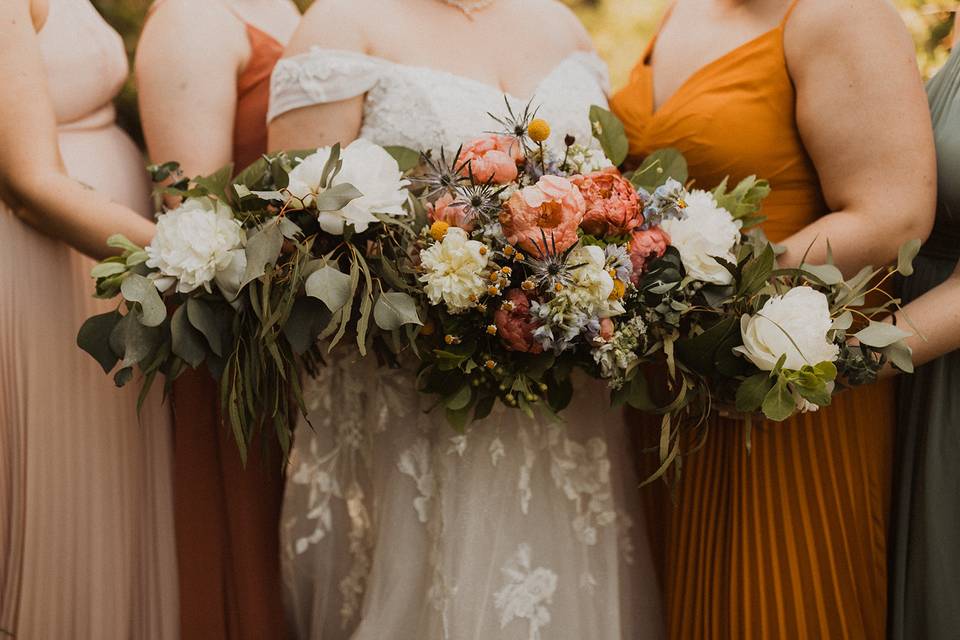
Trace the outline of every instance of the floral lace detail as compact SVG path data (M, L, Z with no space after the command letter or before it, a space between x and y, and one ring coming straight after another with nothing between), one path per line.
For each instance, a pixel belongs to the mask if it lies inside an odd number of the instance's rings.
M532 568L532 552L529 544L521 544L513 555L500 570L508 581L494 596L494 606L500 614L501 629L505 629L512 622L520 619L527 620L529 625L529 640L541 640L540 630L551 622L550 605L558 584L558 577L556 573L544 567Z
M436 491L436 483L431 461L431 449L430 442L424 438L419 438L414 445L401 453L398 463L398 468L403 474L408 476L415 481L419 496L415 498L413 506L417 513L420 523L429 523L431 502L434 498Z
M419 149L455 148L490 127L477 117L504 111L504 98L516 109L522 109L529 99L506 95L500 89L475 79L435 69L401 64L351 51L314 48L308 53L281 60L274 71L271 88L270 120L294 109L342 100L366 93L361 136L377 144L406 146ZM540 115L550 121L554 134L548 143L564 150L563 139L568 133L586 145L594 140L586 113L591 104L605 104L609 83L605 66L595 53L575 52L559 63L543 80L532 97L541 108ZM578 87L582 108L571 106L569 87Z

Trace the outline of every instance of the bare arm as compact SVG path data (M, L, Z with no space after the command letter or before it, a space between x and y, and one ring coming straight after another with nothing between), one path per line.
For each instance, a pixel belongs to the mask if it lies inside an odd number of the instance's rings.
M364 95L334 103L317 105L292 111L278 117L270 124L268 146L271 151L298 149L327 146L339 142L345 145L358 138L362 123ZM285 58L305 53L312 47L318 45L328 48L366 53L366 39L362 27L363 17L359 8L351 5L352 0L317 0L305 15L287 47ZM330 25L338 25L334 30Z
M933 225L936 194L936 164L928 106L916 65L913 46L896 12L882 0L825 0L800 4L787 28L786 45L789 67L797 89L797 118L803 140L816 167L830 213L786 240L782 264L796 265L810 245L809 262L825 262L828 240L838 265L848 276L867 264L880 265L893 261L901 244L913 238L926 239Z
M0 196L22 220L43 233L63 241L87 255L100 258L111 254L105 240L112 234L121 233L142 246L150 242L154 231L154 224L131 210L84 186L67 176L59 153L56 118L47 90L46 79L29 0L5 0L0 6L0 85L12 99L0 100Z
M946 281L904 307L897 315L897 325L908 331L912 331L911 324L918 330L920 335L914 335L906 341L913 350L914 365L919 366L960 348L960 264L956 269Z
M249 57L250 51L243 26L235 16L218 3L189 0L167 0L159 5L146 24L138 46L136 65L140 111L150 157L154 162L179 161L187 177L209 174L229 163L233 156L233 135L237 96L237 76Z

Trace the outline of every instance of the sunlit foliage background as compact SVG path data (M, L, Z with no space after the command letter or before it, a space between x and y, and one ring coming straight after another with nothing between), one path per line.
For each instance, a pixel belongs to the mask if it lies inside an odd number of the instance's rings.
M643 50L650 35L656 27L667 0L563 0L578 12L593 35L600 52L610 64L615 87L626 81L630 69ZM925 74L929 75L942 64L947 54L946 38L950 31L954 15L948 10L960 8L960 0L895 0L917 44L918 61ZM134 50L142 21L152 0L92 0L100 11L123 35L129 52ZM131 81L118 101L121 123L139 138L134 85ZM303 9L313 0L295 0Z

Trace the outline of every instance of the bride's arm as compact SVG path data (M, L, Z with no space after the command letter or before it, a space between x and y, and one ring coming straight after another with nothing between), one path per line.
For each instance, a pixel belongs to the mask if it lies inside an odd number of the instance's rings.
M56 119L53 106L47 92L46 76L29 0L4 0L0 5L0 82L6 98L0 101L0 196L21 219L41 232L58 239L93 257L106 257L111 251L105 244L110 234L121 233L142 246L150 242L155 225L133 211L67 177L59 152Z
M270 123L268 147L272 151L315 148L339 143L346 145L358 138L362 123L364 95L336 102L315 105L284 113ZM306 53L315 45L325 48L365 53L367 44L362 25L364 20L362 9L350 0L318 0L308 10L290 41L285 53L286 58Z
M826 1L801 3L787 26L785 44L790 71L797 89L797 119L805 145L817 169L827 206L834 212L817 220L784 242L788 250L781 258L783 265L796 265L811 245L808 261L818 264L826 260L828 240L839 268L848 275L869 264L880 265L894 260L900 245L913 238L926 239L933 225L936 194L936 165L929 111L917 68L913 46L896 11L881 0L858 0L840 3Z

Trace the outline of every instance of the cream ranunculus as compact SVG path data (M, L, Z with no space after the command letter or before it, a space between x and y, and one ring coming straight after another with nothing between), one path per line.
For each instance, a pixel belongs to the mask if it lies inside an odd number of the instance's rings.
M404 180L396 160L383 148L363 139L358 139L341 152L342 169L327 187L343 184L353 185L363 196L348 203L342 210L331 212L319 212L318 217L321 228L329 234L342 235L347 224L352 225L357 232L362 232L377 221L375 213L398 217L405 214L403 207L409 197L406 188L410 182ZM321 181L323 172L331 153L331 147L325 147L304 159L290 171L288 189L289 201L299 202L305 207L311 207L322 190Z
M419 279L425 283L425 290L431 303L435 305L444 302L451 313L460 313L474 306L476 302L486 291L488 283L483 274L488 265L487 248L482 242L471 240L464 230L456 227L450 227L442 241L434 244L420 254L424 274Z
M752 316L746 315L741 319L743 346L735 348L763 371L772 371L781 357L786 354L784 369L797 371L805 366L835 361L839 355L839 346L829 341L826 336L832 325L828 301L825 295L807 286L793 288L786 295L770 297L758 314Z
M671 244L678 249L684 266L689 275L699 281L723 285L732 283L732 276L714 257L722 258L731 262L736 261L732 250L740 238L740 223L734 220L730 213L719 206L713 196L707 192L698 190L690 193L686 199L686 208L682 210L683 217L679 219L667 219L662 222L661 227L671 237Z
M573 265L581 265L570 271L572 282L560 295L565 296L579 309L592 316L607 318L624 313L624 308L619 301L610 299L614 289L614 280L608 271L606 264L606 255L603 249L598 246L585 246L581 245L571 250L567 257L567 263Z
M235 294L246 267L246 257L244 251L245 233L230 208L221 202L206 198L193 198L187 200L179 207L158 216L155 236L146 250L148 257L147 266L158 270L162 277L176 279L177 292L188 293L201 287L210 293L211 283L216 282L228 297Z

